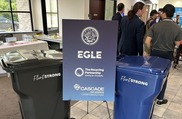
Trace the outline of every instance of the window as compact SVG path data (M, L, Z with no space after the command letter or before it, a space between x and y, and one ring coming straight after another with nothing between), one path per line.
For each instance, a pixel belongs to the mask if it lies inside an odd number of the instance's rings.
M57 10L58 12L57 7L57 0L46 0L46 10L47 20L47 24L48 30L57 30L58 28L58 14Z
M30 0L0 0L0 32L13 31L31 31L33 30L32 23L31 4Z

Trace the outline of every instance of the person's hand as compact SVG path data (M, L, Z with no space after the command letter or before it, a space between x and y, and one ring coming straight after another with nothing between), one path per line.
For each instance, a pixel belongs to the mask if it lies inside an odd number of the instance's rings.
M151 55L149 54L145 51L143 53L144 58L145 57L149 57Z

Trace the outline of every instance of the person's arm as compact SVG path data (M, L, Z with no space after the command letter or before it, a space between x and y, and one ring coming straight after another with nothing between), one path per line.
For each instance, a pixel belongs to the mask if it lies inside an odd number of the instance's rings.
M181 28L180 28L177 36L175 40L175 45L178 47L182 42L182 32Z
M144 51L143 56L150 56L151 46L151 42L152 38L148 36L147 35L145 42L144 43L145 47Z
M175 41L175 45L178 46L180 45L180 41Z
M119 39L118 44L118 48L117 49L120 54L121 48L121 42L122 38L121 40L122 30L124 28L122 28L124 20L124 16L120 21L119 23L119 27L118 30L119 28L118 35L118 41Z

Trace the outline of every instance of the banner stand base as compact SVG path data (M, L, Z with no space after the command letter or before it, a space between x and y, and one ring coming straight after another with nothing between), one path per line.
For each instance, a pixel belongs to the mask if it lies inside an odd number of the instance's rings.
M109 112L108 102L106 101L102 101L106 103L106 107L108 112L109 118L110 119L111 119L110 110ZM89 101L87 101L87 114L89 114Z

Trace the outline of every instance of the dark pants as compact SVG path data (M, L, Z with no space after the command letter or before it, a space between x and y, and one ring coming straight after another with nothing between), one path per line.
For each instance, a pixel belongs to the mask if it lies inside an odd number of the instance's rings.
M176 55L174 59L174 63L177 64L178 64L179 60L180 55L181 57L182 49L182 44L179 44L181 45L177 48L176 53Z
M151 56L157 56L162 58L169 59L171 62L173 58L173 51L166 51L152 50L151 52ZM160 93L157 98L159 100L163 100L165 92L167 86L167 82L169 73L168 72L166 79L166 80Z

